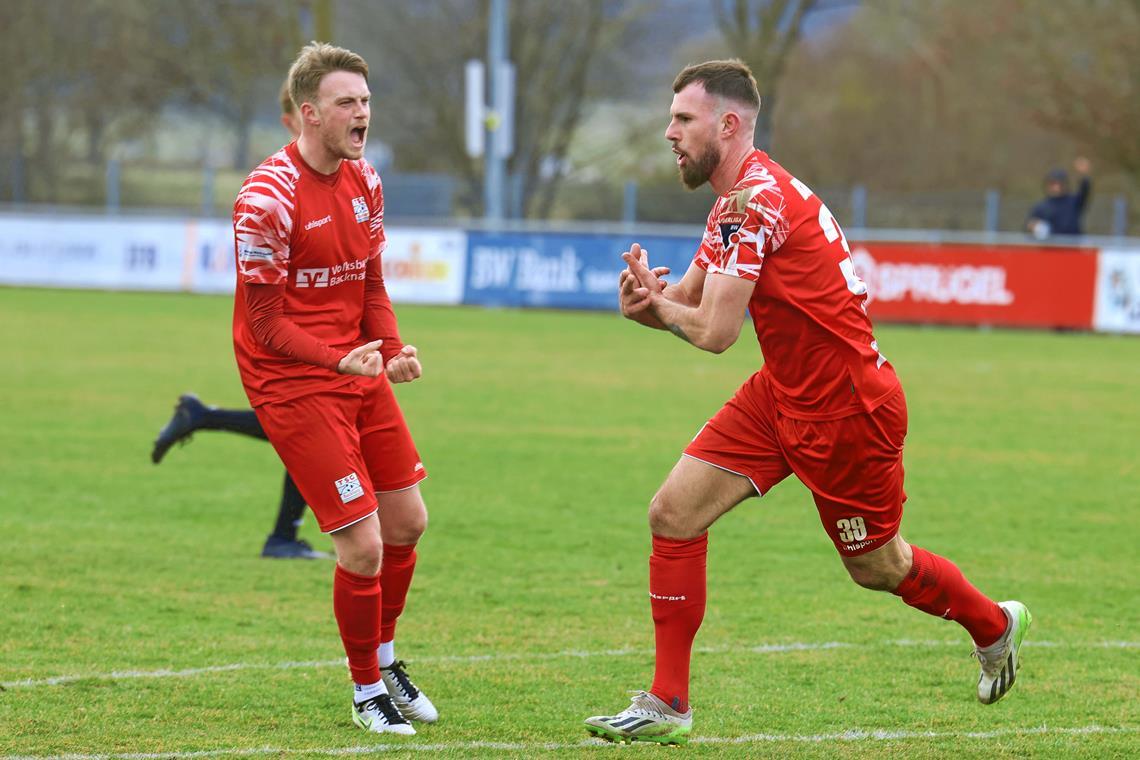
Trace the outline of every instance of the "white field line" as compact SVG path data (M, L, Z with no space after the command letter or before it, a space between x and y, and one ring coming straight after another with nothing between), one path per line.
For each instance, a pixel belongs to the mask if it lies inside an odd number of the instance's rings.
M595 749L615 746L599 740L591 739L578 742L491 742L485 741L415 744L413 740L371 745L334 748L287 748L277 747L227 748L186 752L42 755L3 755L0 760L44 760L49 757L60 760L188 760L213 757L246 757L266 755L283 756L301 754L308 755L341 756L379 753L389 751L416 752L509 751L524 752ZM1013 736L1082 736L1132 734L1140 732L1140 727L1130 726L1117 727L1093 725L1074 727L1043 726L997 729L989 731L920 731L901 729L851 730L835 733L807 734L783 734L761 733L732 737L716 737L698 736L690 740L694 744L723 745L742 745L772 743L849 743L873 741L901 741L929 739L984 740Z
M266 663L234 663L186 669L122 670L101 673L79 674L0 682L1 689L14 689L61 685L82 680L120 680L146 678L185 678L214 673L250 670L279 670L345 667L343 658L330 660ZM877 646L927 648L960 647L965 651L969 650L969 643L962 640L927 640L894 639L872 644L859 644L835 641L827 642L800 642L724 647L694 647L694 653L709 654L771 654L838 649L873 649ZM514 661L540 661L560 659L587 659L653 655L653 649L624 648L598 651L567 650L543 653L493 653L477 655L450 655L414 657L415 664L437 663L466 663ZM1034 648L1131 649L1140 647L1139 641L1058 642L1029 640L1023 645Z

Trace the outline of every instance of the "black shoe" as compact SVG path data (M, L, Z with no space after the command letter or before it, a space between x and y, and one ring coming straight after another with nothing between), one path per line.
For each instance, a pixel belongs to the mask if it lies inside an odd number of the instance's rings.
M155 464L159 464L167 452L175 443L188 439L199 426L208 408L193 394L183 394L179 399L172 417L160 432L154 443L151 458Z
M260 556L267 558L290 559L331 559L333 555L323 552L314 550L308 542L298 539L292 540L274 535L270 535L267 539Z

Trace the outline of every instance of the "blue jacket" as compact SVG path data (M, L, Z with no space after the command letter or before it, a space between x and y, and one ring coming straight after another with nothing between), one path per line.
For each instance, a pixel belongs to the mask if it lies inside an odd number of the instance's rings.
M1090 193L1091 183L1088 177L1082 177L1075 193L1046 198L1034 206L1029 216L1030 219L1039 219L1048 223L1051 235L1082 235L1081 218Z

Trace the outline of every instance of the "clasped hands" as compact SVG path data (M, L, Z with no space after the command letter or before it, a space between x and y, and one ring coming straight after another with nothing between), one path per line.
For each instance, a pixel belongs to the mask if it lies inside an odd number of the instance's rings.
M619 301L622 314L627 317L634 317L640 315L652 306L654 299L661 297L667 284L660 278L670 273L670 267L649 267L647 252L634 242L629 251L623 252L622 258L628 266L619 275Z
M337 369L337 373L374 377L380 376L381 371L385 373L389 381L393 383L409 382L422 376L422 368L417 356L417 348L406 344L397 355L385 363L378 349L382 344L383 340L375 340L353 349L340 360Z

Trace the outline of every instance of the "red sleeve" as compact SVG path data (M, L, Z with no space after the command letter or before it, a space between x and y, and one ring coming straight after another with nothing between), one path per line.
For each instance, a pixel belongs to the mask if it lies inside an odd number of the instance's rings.
M284 315L284 301L285 283L275 285L247 285L244 290L246 312L250 328L259 342L279 353L302 362L327 368L335 372L344 354L331 348L308 333Z
M362 334L369 341L380 339L384 341L379 351L386 363L397 355L404 345L399 336L396 317L383 280L381 258L378 254L368 261L366 272Z

